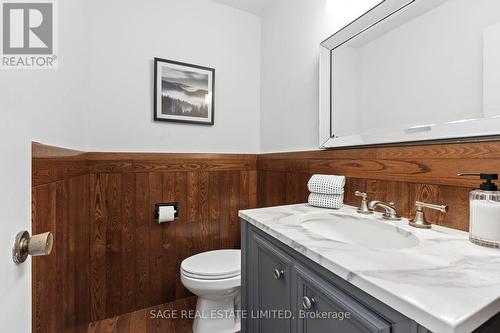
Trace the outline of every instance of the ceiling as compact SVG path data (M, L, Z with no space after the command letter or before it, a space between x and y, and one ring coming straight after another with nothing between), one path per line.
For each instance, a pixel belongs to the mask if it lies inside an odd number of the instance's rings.
M229 6L235 8L255 14L261 16L268 5L272 1L268 0L212 0L212 1Z

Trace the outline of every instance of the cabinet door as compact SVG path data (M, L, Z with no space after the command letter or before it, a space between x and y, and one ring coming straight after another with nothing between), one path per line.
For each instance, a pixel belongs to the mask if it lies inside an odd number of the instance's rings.
M249 315L254 317L250 321L250 331L264 333L290 333L292 325L291 319L284 318L283 314L290 313L291 305L291 280L290 276L291 270L291 262L289 258L279 250L271 245L262 238L254 234L253 237L252 255L251 266L247 268L252 276L252 311Z
M297 287L296 290L296 301L295 303L298 308L297 329L297 333L331 333L335 332L342 333L379 332L389 333L391 325L378 315L343 292L320 278L306 269L296 266L295 269Z

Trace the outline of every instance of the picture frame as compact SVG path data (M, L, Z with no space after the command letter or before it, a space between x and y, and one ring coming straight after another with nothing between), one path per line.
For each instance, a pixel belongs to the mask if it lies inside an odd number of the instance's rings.
M158 121L184 123L206 125L214 125L215 105L215 69L213 68L154 57L154 121Z

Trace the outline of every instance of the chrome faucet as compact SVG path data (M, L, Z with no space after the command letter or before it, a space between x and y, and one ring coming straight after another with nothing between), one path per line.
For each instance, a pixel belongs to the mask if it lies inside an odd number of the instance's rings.
M358 213L366 215L371 214L373 214L373 211L369 209L368 208L367 193L356 191L354 195L362 198L361 204L357 210Z
M396 208L393 203L387 203L380 201L375 200L377 201L370 201L368 204L368 209L373 210L374 210L379 207L384 208L386 212L381 216L385 219L390 220L401 220L401 218L398 214Z
M432 226L432 224L428 223L425 217L424 208L434 209L443 213L448 213L448 206L444 205L440 205L430 204L418 201L415 203L416 211L415 216L413 220L409 221L409 225L416 228L426 229L430 229Z

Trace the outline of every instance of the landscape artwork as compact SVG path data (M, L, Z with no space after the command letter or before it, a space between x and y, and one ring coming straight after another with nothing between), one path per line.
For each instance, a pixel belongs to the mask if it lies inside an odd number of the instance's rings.
M215 70L211 68L163 59L155 58L155 74L154 119L157 121L165 121L191 123L214 125L214 86Z

